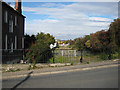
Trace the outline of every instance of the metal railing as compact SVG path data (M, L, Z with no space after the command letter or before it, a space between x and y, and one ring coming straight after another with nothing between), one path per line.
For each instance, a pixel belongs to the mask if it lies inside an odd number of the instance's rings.
M55 50L54 53L44 52L35 56L34 55L34 59L38 61L38 63L53 63L53 56L54 58L55 63L80 63L81 53L80 51L72 50ZM28 63L32 63L33 61L32 62L32 57L28 58L30 59L28 60L25 58L27 53L28 52L24 52L28 50L26 49L19 49L15 50L15 48L12 53L10 49L7 50L2 50L2 62L5 63L5 62L10 63L20 63L21 60L23 60L23 62ZM104 53L100 55L94 54L90 53L92 52L87 51L83 51L82 55L83 57L83 63L95 62L96 61L106 60L108 57L108 56L104 54ZM118 57L116 54L115 58L112 59L116 59ZM34 51L39 51L41 49L38 49ZM31 50L33 51L35 50Z

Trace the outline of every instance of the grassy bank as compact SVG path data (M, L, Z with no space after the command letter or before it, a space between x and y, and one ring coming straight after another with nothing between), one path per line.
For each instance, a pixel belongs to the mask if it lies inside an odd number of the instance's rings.
M108 55L101 53L103 54L94 54L86 53L88 54L83 54L83 63L89 63L87 62L91 63L89 62L94 62L108 60ZM54 58L55 63L80 63L80 60L81 56L80 55L78 56L67 56L55 55ZM112 57L111 55L112 59L118 59L118 53L114 53L116 54L112 54ZM49 61L49 63L53 63L53 59L52 57Z

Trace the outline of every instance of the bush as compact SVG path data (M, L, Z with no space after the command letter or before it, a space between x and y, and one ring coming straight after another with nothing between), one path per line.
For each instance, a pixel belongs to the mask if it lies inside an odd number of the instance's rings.
M88 64L91 62L87 61L87 65Z
M21 71L23 69L17 69L14 71Z
M15 70L11 69L7 70L5 71L7 72L15 72Z
M100 58L104 60L108 60L108 54L105 53L101 53L100 56Z
M34 64L35 63L47 63L49 60L53 55L51 54L53 54L51 49L50 48L50 44L54 44L55 42L55 40L53 36L49 34L40 33L39 35L39 33L35 36L36 40L35 43L30 46L30 49L29 47L27 51L26 49L26 53L25 57L26 55L25 59L28 60L32 60L30 61Z
M32 67L32 69L34 69L38 67L34 64Z
M31 68L31 65L29 65L28 70L32 69Z
M75 64L73 63L75 62L71 62L71 65Z
M114 54L112 54L112 58L114 59L118 59L118 55L119 56L117 52Z

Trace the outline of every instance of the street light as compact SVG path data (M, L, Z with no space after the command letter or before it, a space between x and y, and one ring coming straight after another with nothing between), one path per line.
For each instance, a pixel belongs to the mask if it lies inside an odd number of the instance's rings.
M83 62L83 58L81 57L83 57L82 52L83 51L79 49L77 50L81 52L80 64L81 63Z
M81 52L81 56L80 61L82 64L82 49Z
M54 45L52 44L50 44L50 49L54 50L53 51L53 63L55 63L54 58L54 51L57 45L57 43L54 43Z

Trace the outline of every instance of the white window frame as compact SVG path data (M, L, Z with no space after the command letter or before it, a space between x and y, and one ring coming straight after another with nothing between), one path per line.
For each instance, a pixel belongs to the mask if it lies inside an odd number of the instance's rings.
M5 36L5 50L9 49L8 48L8 44L7 41L8 43L7 33Z
M9 32L13 32L13 20L11 18L9 21Z
M22 47L24 50L24 37L22 37Z
M11 52L13 52L13 42L11 42Z
M17 26L17 16L15 16L15 26Z
M15 49L17 49L17 36L15 36Z
M7 23L8 23L8 12L9 11L5 10L4 15L4 22Z

